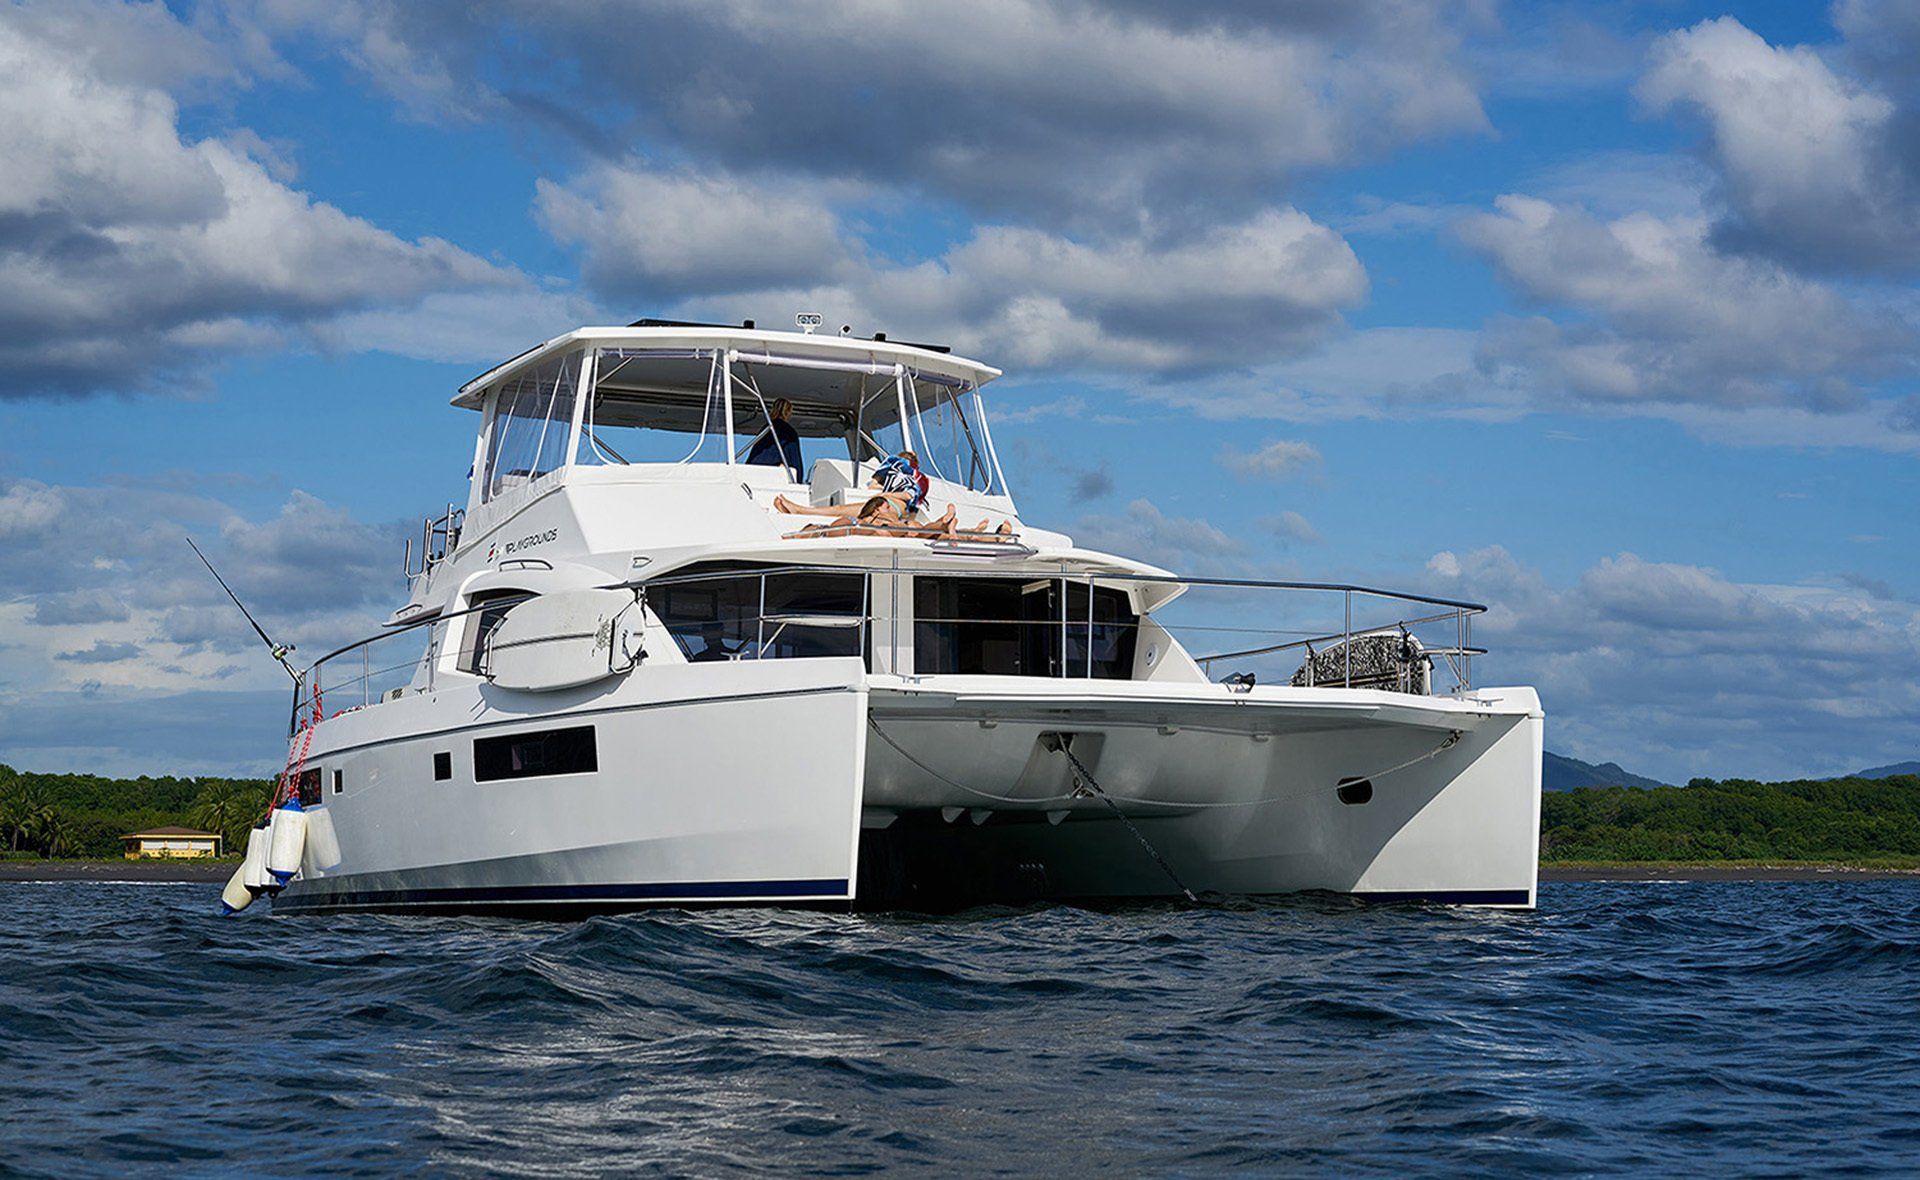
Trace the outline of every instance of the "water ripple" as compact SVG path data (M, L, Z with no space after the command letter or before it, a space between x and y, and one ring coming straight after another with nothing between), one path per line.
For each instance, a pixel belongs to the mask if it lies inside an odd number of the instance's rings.
M8 884L0 933L1 1171L68 1176L168 1165L190 1172L386 1174L402 1169L539 1176L605 1172L848 1174L886 1169L964 1174L1127 1173L1677 1172L1920 1172L1920 890L1906 882L1549 884L1537 915L1362 905L1332 897L1178 906L991 908L950 917L855 917L769 911L660 912L563 924L467 919L209 917L207 888Z

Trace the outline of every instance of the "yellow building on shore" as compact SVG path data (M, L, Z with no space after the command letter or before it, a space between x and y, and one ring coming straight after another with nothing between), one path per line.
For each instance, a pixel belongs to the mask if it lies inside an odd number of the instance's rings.
M123 835L121 839L126 859L157 858L216 858L222 854L223 838L218 834L178 826L166 826Z

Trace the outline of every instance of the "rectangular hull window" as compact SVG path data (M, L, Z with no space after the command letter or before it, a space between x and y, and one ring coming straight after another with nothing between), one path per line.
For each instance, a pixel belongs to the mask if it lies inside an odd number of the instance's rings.
M474 761L475 779L481 782L597 771L597 755L594 727L584 726L478 739L474 741Z

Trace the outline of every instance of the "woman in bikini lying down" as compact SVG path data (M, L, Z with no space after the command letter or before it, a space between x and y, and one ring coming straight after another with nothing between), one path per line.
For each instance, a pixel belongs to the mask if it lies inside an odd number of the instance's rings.
M951 504L943 515L925 525L913 525L903 522L893 502L887 496L877 495L869 498L854 516L839 514L831 522L806 526L787 536L793 538L808 536L888 536L935 539L1008 540L1012 535L1011 522L1003 522L996 530L989 530L989 522L983 518L971 531L956 528L957 507Z

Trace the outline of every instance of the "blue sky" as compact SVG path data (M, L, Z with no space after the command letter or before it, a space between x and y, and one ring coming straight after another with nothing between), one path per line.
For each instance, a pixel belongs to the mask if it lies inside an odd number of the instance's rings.
M1903 4L1342 4L986 2L957 6L804 3L280 3L0 7L0 271L0 761L41 769L220 773L275 764L279 686L179 539L198 535L277 629L315 649L361 634L398 599L398 538L434 504L462 500L473 419L445 402L466 377L568 326L657 315L786 321L802 308L901 338L945 340L1008 371L994 391L1011 482L1028 518L1189 571L1357 580L1490 602L1480 680L1539 685L1554 749L1663 777L1832 774L1920 753L1919 301L1920 13Z

